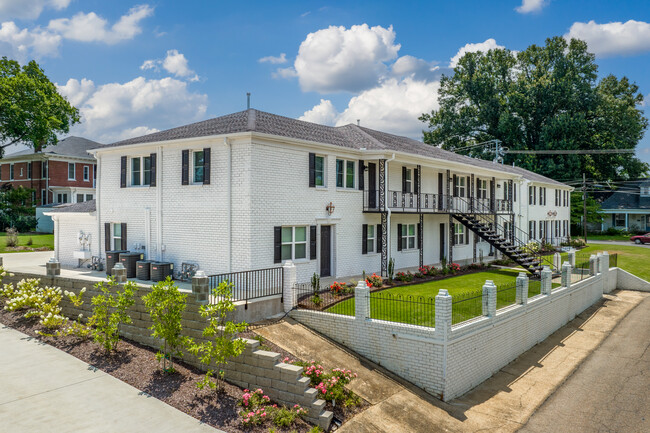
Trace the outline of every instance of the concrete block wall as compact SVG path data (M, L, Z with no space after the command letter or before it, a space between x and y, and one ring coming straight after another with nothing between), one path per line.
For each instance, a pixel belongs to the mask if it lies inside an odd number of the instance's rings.
M332 419L332 413L324 410L325 401L317 398L317 390L308 387L309 379L300 376L304 368L280 362L280 354L257 349L260 342L246 339L246 348L240 357L231 359L224 369L226 380L244 388L254 389L261 388L273 400L291 407L298 403L308 411L307 420L327 430ZM83 296L84 302L78 309L65 296L61 303L64 315L73 319L82 313L86 319L92 314L91 298L101 293L90 281L61 277L47 277L40 275L14 272L13 276L6 275L2 282L16 284L23 279L37 278L41 280L41 285L54 286L77 294L85 287L86 291ZM131 324L120 325L120 334L125 338L158 349L161 341L152 337L150 328L152 321L141 298L152 289L140 286L134 297L135 304L126 311L132 320ZM182 317L183 334L200 342L204 340L202 332L208 322L198 313L202 303L198 302L194 293L188 293L186 300L187 307ZM193 366L203 368L197 358L188 353L184 353L183 360ZM273 297L279 304L279 297Z

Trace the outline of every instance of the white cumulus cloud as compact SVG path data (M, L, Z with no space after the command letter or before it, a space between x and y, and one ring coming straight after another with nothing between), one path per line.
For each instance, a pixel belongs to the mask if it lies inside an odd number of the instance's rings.
M587 42L589 50L598 56L603 57L619 55L630 55L650 51L650 23L640 21L630 20L624 23L620 22L612 22L604 24L599 24L592 20L587 23L575 22L571 27L565 37L567 39L575 38L583 40Z
M124 83L111 83L96 85L90 80L69 79L65 84L58 87L59 91L81 110L82 123L74 128L73 133L106 143L163 129L200 120L205 116L208 100L207 95L189 92L187 82L169 77L157 80L148 80L141 76Z
M13 21L5 22L0 25L0 52L22 62L32 57L39 58L58 55L58 51L61 41L61 36L57 35L39 27L31 29L23 28L19 28Z
M122 41L131 39L142 32L140 22L147 17L153 14L153 8L147 5L140 5L132 8L115 23L109 27L108 21L93 12L87 13L79 12L71 18L63 18L50 21L48 27L51 31L61 34L64 38L74 40L85 42L103 42L109 44L114 44Z
M287 62L286 55L286 53L281 53L280 56L269 56L263 57L258 60L261 63L282 64Z
M375 88L363 91L358 95L350 99L347 108L342 112L337 112L330 100L321 99L320 103L304 114L300 119L313 122L339 126L357 122L359 119L362 126L416 139L421 139L424 124L417 119L421 114L438 108L437 93L439 86L439 81L428 82L416 80L410 76L401 80L394 78L387 79Z
M537 12L541 11L543 7L544 7L548 4L547 0L522 0L522 4L514 9L521 14Z
M67 8L71 0L0 0L0 19L37 19L45 8L60 10Z
M178 77L186 78L190 81L198 81L199 77L194 71L189 68L187 58L175 48L167 51L165 59L162 60L158 59L145 60L140 67L141 70L150 70L159 71L161 67L168 72Z
M324 93L345 91L356 92L375 86L379 78L385 75L388 69L385 62L395 59L400 48L400 44L395 44L395 33L392 27L384 28L380 26L370 27L366 24L353 26L349 28L333 26L309 34L301 44L295 61L293 70L289 69L277 70L276 76L283 77L297 76L302 90Z
M469 43L464 46L460 48L456 55L450 59L450 67L455 68L458 62L466 53L471 52L486 52L492 49L502 49L506 47L498 45L494 38L490 38L485 41L480 43Z

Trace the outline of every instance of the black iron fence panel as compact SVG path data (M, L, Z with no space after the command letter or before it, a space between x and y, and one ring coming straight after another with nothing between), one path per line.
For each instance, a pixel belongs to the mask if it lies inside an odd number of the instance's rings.
M497 309L499 309L513 305L516 303L516 283L508 283L508 284L497 285L496 295L497 301Z
M427 327L435 327L435 298L431 297L415 296L377 292L369 294L370 312L370 318L374 319Z
M329 286L314 286L310 283L294 284L293 290L297 308L302 309L324 311L336 314L340 314L354 316L355 312L354 286L343 283L336 283Z
M618 254L616 253L614 254L610 254L609 257L609 266L610 268L614 267L618 267Z
M231 293L231 297L233 301L246 301L263 297L282 294L284 281L283 270L281 267L271 268L247 271L220 274L208 276L210 293L210 302L214 303L218 301L218 297L214 295L214 289L224 282L232 284Z
M466 292L462 294L452 295L452 324L456 324L479 317L483 315L483 292L481 288L480 290Z

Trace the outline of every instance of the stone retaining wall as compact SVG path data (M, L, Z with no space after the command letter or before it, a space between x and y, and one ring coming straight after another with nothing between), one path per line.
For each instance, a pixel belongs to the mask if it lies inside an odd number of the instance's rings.
M324 410L325 402L317 397L316 389L308 388L309 379L300 376L304 368L279 362L280 354L257 349L260 342L246 338L247 347L240 357L231 359L225 369L225 377L228 381L244 388L254 389L261 388L273 400L291 407L296 403L308 410L308 420L324 429L329 427L333 414ZM86 288L83 298L84 304L78 309L65 296L60 304L64 315L73 319L82 313L86 318L92 314L91 298L102 292L94 288L92 282L57 276L53 277L26 273L14 273L4 277L3 282L16 284L23 279L37 278L41 280L41 285L58 287L78 294L82 288ZM136 342L158 349L160 341L151 336L152 321L145 308L142 297L151 291L149 287L138 286L135 298L135 303L127 312L134 323L121 325L120 334L124 337ZM202 304L194 293L188 293L186 300L187 307L182 317L183 334L199 341L204 340L202 333L207 321L199 315L199 309ZM197 358L187 352L182 359L190 365L203 368Z

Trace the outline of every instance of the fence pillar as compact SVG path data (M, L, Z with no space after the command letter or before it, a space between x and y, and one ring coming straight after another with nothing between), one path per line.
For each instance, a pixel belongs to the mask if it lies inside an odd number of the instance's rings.
M209 279L202 270L198 270L192 278L191 282L192 284L192 291L195 295L196 301L202 304L207 304L209 301Z
M445 340L448 340L451 332L452 320L452 298L446 289L441 289L435 297L435 335Z
M570 288L571 286L572 267L568 261L565 261L563 265L562 264L561 277L561 286L563 287Z
M294 264L291 260L287 260L282 267L283 273L283 308L286 313L290 311L295 307L296 303L296 296L295 292L294 287L296 283L296 268Z
M126 283L127 279L126 273L126 269L122 263L118 261L113 268L112 276L113 274L116 283L121 284Z
M549 266L544 266L541 272L541 293L544 295L550 295L552 288L552 272Z
M360 280L355 288L355 319L364 321L370 317L370 309L369 288L364 280Z
M482 302L483 306L483 316L494 317L496 314L496 286L492 280L486 280L486 282L483 286Z
M602 252L598 252L596 255L597 259L597 273L601 273L603 272L602 261Z
M589 259L589 275L591 276L596 275L597 271L597 258L596 256L592 254Z
M610 268L609 262L610 257L607 251L604 251L602 254L600 259L601 263L601 271L603 274L603 293L610 293L610 286L609 282L610 274L609 270Z
M55 258L51 258L46 264L46 275L49 276L56 276L60 275L60 262Z
M555 252L553 258L553 265L556 270L559 271L561 270L561 256L559 252Z
M516 279L516 304L526 305L528 296L529 280L528 276L524 272L520 272Z
M568 253L568 261L572 268L575 268L576 264L575 262L576 260L576 251L575 249L571 249Z

